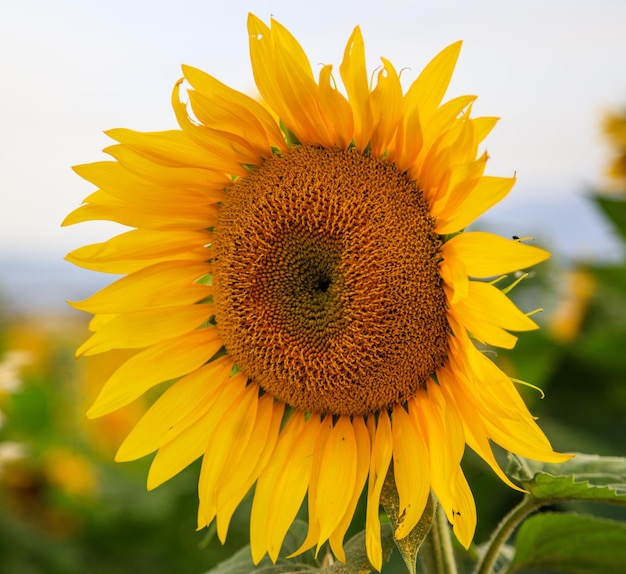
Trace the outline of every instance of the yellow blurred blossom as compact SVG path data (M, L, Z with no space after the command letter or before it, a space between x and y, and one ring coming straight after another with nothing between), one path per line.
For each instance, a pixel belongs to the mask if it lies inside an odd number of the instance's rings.
M95 494L98 488L98 482L93 467L84 456L74 451L59 447L50 449L44 453L43 459L45 475L50 483L70 495L77 496L89 496Z
M596 280L590 273L583 269L577 269L568 272L564 278L564 294L551 320L549 328L554 339L561 343L568 343L574 340L578 334L587 311L590 300L595 290Z
M603 126L604 133L612 149L611 159L607 167L607 174L611 180L611 189L608 191L620 191L626 194L626 109L619 112L611 112L606 115Z

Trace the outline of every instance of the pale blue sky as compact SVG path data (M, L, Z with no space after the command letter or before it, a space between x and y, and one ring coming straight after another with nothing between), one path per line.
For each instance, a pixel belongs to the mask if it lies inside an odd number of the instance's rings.
M492 159L487 172L498 176L518 172L513 202L526 205L571 201L590 184L599 182L605 156L598 128L604 110L626 104L626 3L622 0L577 1L569 0L388 1L260 1L238 2L131 0L0 0L0 190L3 200L0 216L0 253L12 252L51 259L82 243L100 241L111 235L114 228L105 224L89 224L62 230L57 225L93 188L70 171L70 165L103 159L100 150L109 143L102 130L120 126L143 130L169 129L175 125L169 102L172 85L179 78L181 62L197 66L242 91L254 92L248 56L246 17L249 10L266 20L272 14L295 34L307 52L315 69L319 63L339 64L347 38L356 24L362 27L371 70L378 65L380 55L389 58L397 68L408 68L402 77L412 80L430 58L452 41L464 38L464 46L448 97L468 93L480 95L473 112L503 117L486 144Z

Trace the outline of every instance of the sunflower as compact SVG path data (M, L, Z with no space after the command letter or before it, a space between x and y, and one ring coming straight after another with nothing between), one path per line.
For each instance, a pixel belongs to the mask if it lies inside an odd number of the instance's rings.
M200 70L186 66L173 91L172 103L180 130L143 133L118 128L107 133L117 143L104 150L115 159L76 167L77 174L99 187L64 223L107 219L134 228L103 243L82 247L67 255L70 262L95 270L126 275L73 307L92 314L92 335L77 352L86 355L122 348L136 352L109 379L87 415L95 418L121 408L160 383L171 382L120 446L116 459L123 462L155 453L147 481L152 490L200 457L198 527L216 521L218 537L224 541L234 510L255 484L250 523L251 553L256 563L266 554L276 561L286 534L308 493L308 534L300 551L327 543L338 559L345 560L343 541L362 491L366 489L366 547L373 566L382 568L379 498L386 476L393 471L402 518L394 534L400 540L418 523L432 490L463 546L469 546L476 526L476 506L460 465L466 443L515 489L496 461L489 441L528 458L556 463L569 457L554 452L508 377L484 354L483 345L512 348L517 338L509 332L533 330L538 325L510 301L494 278L532 266L550 257L545 250L483 232L462 232L467 225L510 192L515 179L483 175L488 155L477 150L497 118L469 116L475 96L461 96L441 104L456 63L460 41L441 51L404 93L397 70L384 58L372 87L366 70L363 39L358 26L349 38L339 72L345 91L339 90L330 65L321 66L317 82L302 47L284 27L273 19L269 27L251 14L248 23L252 67L262 103L230 88Z

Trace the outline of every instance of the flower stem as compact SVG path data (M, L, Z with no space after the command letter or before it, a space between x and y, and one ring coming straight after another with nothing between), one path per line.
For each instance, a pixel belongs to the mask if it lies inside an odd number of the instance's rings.
M429 534L425 540L419 554L425 570L428 574L457 574L457 570L453 552L449 525L443 509L439 506L437 509L435 519Z
M502 520L492 535L485 553L477 565L474 574L492 574L501 549L518 525L530 514L543 504L527 495L526 495L519 504L510 511Z

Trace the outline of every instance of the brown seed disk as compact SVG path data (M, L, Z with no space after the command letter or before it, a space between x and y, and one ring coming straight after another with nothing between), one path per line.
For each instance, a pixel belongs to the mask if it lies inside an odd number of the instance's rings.
M300 410L341 415L362 415L403 403L417 392L446 357L448 331L445 296L438 268L440 243L427 203L416 184L390 164L357 151L296 146L283 155L267 160L262 166L234 184L220 208L212 246L217 327L229 354L242 371L275 397Z

